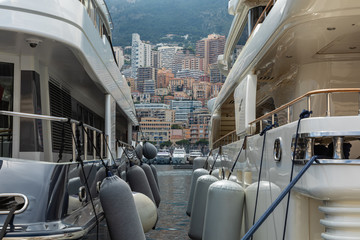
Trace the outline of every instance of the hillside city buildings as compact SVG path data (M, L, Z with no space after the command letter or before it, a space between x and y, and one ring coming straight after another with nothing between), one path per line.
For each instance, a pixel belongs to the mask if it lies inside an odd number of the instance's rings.
M207 101L217 96L225 80L225 76L221 74L217 66L217 56L223 53L225 42L225 36L211 34L197 42L195 52L178 46L162 44L155 46L141 40L139 34L133 32L132 37L131 56L122 56L123 48L114 48L115 54L119 54L118 61L123 65L123 59L131 59L131 66L127 69L123 67L122 72L126 77L131 90L142 133L137 138L155 142L158 147L163 143L168 141L175 143L181 140L187 140L192 144L208 138L210 115L207 105ZM124 50L129 51L127 46Z

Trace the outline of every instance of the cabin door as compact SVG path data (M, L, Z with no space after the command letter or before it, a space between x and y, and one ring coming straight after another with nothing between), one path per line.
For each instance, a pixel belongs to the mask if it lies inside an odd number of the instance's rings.
M12 63L0 62L0 110L13 111L13 96L14 74L14 64ZM0 115L0 157L12 157L12 117L3 115Z

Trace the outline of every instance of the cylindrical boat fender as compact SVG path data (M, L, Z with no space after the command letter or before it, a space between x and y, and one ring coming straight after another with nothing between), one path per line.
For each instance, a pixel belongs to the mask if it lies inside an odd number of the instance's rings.
M122 171L120 174L120 178L127 182L127 175L126 171Z
M214 169L211 174L213 176L219 179L220 179L220 170L218 169Z
M135 192L139 192L144 194L147 196L155 203L154 197L151 190L148 180L144 171L140 166L134 165L128 169L126 177L130 186L131 190Z
M156 206L159 207L160 202L161 200L159 191L158 187L156 183L156 181L150 166L147 164L142 164L141 167L144 171L146 175L148 181L155 201Z
M201 240L202 238L203 226L204 222L205 212L207 197L208 189L210 185L219 180L215 177L210 175L204 175L200 177L199 177L196 184L191 213L190 226L188 234L191 239Z
M153 173L154 177L156 181L157 186L158 186L159 191L160 193L160 189L158 180L158 176L156 167L152 164L150 166Z
M238 183L239 183L237 176L233 175L232 174L228 180Z
M137 158L141 160L143 156L143 148L141 144L138 144L135 148L135 153Z
M133 195L137 211L139 215L143 229L144 232L147 232L151 230L155 225L157 221L157 209L153 201L145 195L141 193L135 192L133 192Z
M115 176L108 177L104 179L100 189L100 199L108 227L111 239L116 240L130 239L135 240L145 240L145 237L139 215L136 208L133 195L127 183L118 177L119 176L113 175Z
M240 229L242 222L243 212L243 208L245 197L245 191L240 185L232 181L226 180L220 180L210 185L208 192L207 199L203 232L202 239L205 240L216 240L220 239L233 240L238 240L240 235Z
M157 154L157 150L156 147L152 144L148 142L145 142L143 146L143 156L148 159L150 160L151 159L155 158Z
M191 216L192 205L193 203L194 193L197 181L199 177L204 175L208 175L209 173L208 171L202 168L198 168L200 169L197 169L193 172L191 181L189 197L188 202L186 213L189 216Z
M254 232L253 238L254 240L269 239L280 239L279 233L281 233L282 235L284 223L283 221L273 221L277 219L282 219L285 214L284 211L286 205L286 201L283 201L284 207L280 207L276 208L272 214L274 214L274 217L269 217L255 233ZM256 221L259 219L271 204L278 196L281 192L281 190L276 184L266 181L260 181L259 191L258 196L258 200L256 212ZM245 192L246 214L244 215L248 218L245 221L247 222L245 232L247 232L252 225L253 218L254 214L258 182L256 182L246 187Z
M204 165L207 158L208 157L196 157L193 162L193 171L197 170L195 169L203 168Z

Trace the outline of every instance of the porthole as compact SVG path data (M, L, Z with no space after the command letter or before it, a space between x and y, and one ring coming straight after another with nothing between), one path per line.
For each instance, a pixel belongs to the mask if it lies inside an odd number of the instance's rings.
M274 147L273 152L274 160L278 162L281 161L282 149L282 147L281 138L277 138L274 142Z

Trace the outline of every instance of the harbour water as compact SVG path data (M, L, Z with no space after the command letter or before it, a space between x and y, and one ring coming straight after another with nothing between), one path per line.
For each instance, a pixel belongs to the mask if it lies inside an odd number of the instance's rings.
M147 240L159 240L180 239L178 240L190 239L187 234L189 229L190 219L186 214L189 190L191 182L192 169L173 169L173 165L155 165L158 171L158 176L161 198L161 202L158 211L159 219L155 229L146 233Z
M173 165L155 165L157 169L161 198L161 202L158 211L158 216L159 218L155 229L152 230L145 234L147 240L174 240L172 239L185 240L190 239L188 236L188 231L190 222L190 218L186 215L186 211L191 181L192 169L173 169ZM84 240L93 240L97 239L102 240L111 240L107 229L106 222L104 219L100 224L98 231L95 227L88 236L81 239Z

